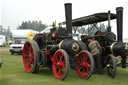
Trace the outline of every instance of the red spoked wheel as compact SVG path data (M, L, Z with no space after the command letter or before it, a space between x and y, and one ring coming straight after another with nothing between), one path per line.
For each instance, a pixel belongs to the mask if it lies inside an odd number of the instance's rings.
M34 40L30 40L32 41L27 41L24 45L23 52L22 56L23 54L23 63L26 71L29 72L35 73L39 70L39 66L37 64L37 58L39 55L38 56L39 48L37 44Z
M54 56L53 63L53 71L54 75L57 79L64 80L64 79L66 76L68 72L69 64L69 57L67 53L65 53L67 52L62 49L60 49L57 51L56 52Z
M77 57L76 62L77 60L77 63L76 70L79 76L80 77L85 79L89 79L91 76L93 72L94 68L94 61L92 56L88 51L84 50L82 51L81 51Z

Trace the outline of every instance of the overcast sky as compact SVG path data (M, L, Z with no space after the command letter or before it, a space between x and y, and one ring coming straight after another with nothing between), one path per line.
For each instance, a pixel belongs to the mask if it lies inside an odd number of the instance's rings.
M100 12L106 12L109 10L111 10L111 12L116 13L115 9L117 8L115 7L123 6L124 8L124 31L125 31L124 35L125 37L127 36L128 38L128 4L128 0L2 0L1 2L0 3L1 4L0 7L1 7L0 12L1 17L0 18L1 21L0 22L3 27L6 28L7 28L9 25L11 29L17 29L15 28L19 25L21 25L22 21L35 20L40 20L45 24L51 25L54 20L55 20L58 22L66 21L65 20L65 14L64 7L64 3L71 2L72 4L72 11L73 16L72 17L73 19L76 18L89 15ZM116 25L115 22L112 22L112 25ZM116 31L115 28L114 31Z

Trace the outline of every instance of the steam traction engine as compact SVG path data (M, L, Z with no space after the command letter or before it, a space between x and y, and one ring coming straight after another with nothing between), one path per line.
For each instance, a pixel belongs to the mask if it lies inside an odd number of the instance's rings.
M101 32L103 31L97 28L99 30L94 34L96 35L83 35L81 36L82 40L85 44L86 45L88 46L88 44L87 40L93 38L94 38L99 42L101 46L103 51L102 52L102 57L101 61L102 63L102 67L104 68L106 67L108 75L113 78L115 76L116 72L116 62L117 56L121 56L122 60L121 59L122 67L125 68L126 66L126 57L128 54L128 43L124 43L122 39L123 25L123 9L122 7L118 7L117 9L116 7L116 12L117 14L110 13L110 11L107 13L98 13L88 16L76 19L75 18L72 22L73 26L81 26L91 24L95 25L92 27L96 27L96 25L98 22L102 22L108 20L108 26L107 31L103 32ZM112 19L116 19L117 21L117 41L116 39L116 35L112 32L111 31L110 20ZM93 30L92 28L91 30ZM89 48L88 49L89 51Z
M35 40L27 41L25 44L23 50L23 61L26 72L37 73L40 67L48 67L52 68L54 75L56 78L62 80L66 77L68 70L69 67L76 70L78 74L81 78L88 79L92 74L94 67L94 62L91 54L86 50L85 49L86 47L82 41L76 41L72 39L72 21L71 4L70 3L66 4L65 3L66 19L66 23L67 29L61 27L57 29L54 24L53 28L51 28L50 33L41 33L36 35L34 39Z

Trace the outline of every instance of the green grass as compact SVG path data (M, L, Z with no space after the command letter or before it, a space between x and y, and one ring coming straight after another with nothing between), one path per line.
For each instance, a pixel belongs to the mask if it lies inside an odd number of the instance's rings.
M128 85L128 68L124 69L123 69L120 67L117 68L117 73L114 79L108 77L106 73L104 73L104 75L93 74L91 78L88 80L86 80L79 78L76 72L76 71L69 69L69 71L68 75L64 81L57 80L54 76L51 70L49 69L40 69L40 71L36 74L27 73L24 68L22 60L22 56L17 54L11 55L7 47L0 47L0 56L1 60L0 61L2 61L4 62L1 69L0 70L0 85Z

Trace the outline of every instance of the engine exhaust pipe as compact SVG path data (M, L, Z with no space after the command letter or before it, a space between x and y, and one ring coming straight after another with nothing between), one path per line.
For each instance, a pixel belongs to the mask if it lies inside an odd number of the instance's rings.
M117 41L119 42L123 42L123 33L122 35L123 29L123 7L118 7L116 8L117 20Z
M110 32L111 32L111 28L110 21L111 20L110 9L108 12L108 24L107 31Z
M65 11L66 23L67 31L70 38L72 38L72 4L70 3L66 3L65 6Z

